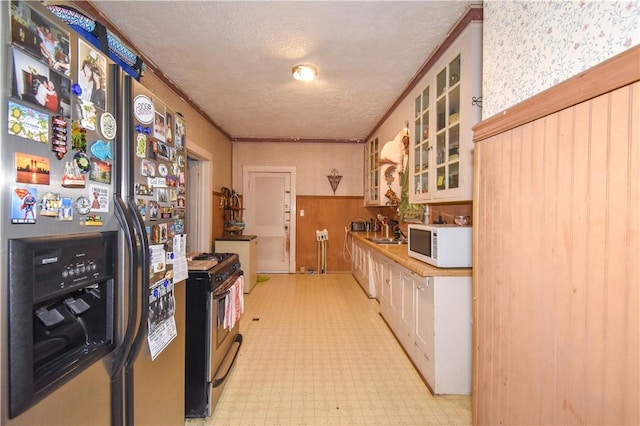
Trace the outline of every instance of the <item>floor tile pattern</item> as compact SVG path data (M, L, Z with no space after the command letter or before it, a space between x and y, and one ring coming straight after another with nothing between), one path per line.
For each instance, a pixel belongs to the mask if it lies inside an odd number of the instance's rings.
M469 396L432 396L379 314L377 301L368 298L350 274L309 275L301 274L272 274L268 280L260 283L245 298L245 312L239 325L244 341L219 403L210 418L186 421L188 426L230 425L471 425L471 400Z

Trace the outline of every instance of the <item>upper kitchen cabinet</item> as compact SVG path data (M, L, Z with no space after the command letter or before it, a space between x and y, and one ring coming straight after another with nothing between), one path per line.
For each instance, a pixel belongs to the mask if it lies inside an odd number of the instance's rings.
M382 143L380 137L376 136L367 143L366 152L365 177L365 206L400 206L402 189L401 184L401 174L405 167L407 159L405 145L408 145L409 129L405 127L399 130L395 135L392 140Z
M379 142L377 137L368 141L365 150L365 165L364 169L365 177L365 205L380 205L381 196L380 193L380 182L379 177L380 167L378 162L379 158Z
M410 184L409 199L411 203L426 203L460 201L468 201L472 199L473 154L472 127L481 120L482 26L481 21L472 21L451 44L430 69L413 92L414 122L409 158Z

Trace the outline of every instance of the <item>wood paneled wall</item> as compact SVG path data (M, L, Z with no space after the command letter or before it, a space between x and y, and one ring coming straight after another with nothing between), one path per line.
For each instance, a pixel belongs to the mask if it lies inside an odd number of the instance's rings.
M364 197L320 196L297 196L296 200L298 212L304 210L304 216L298 215L296 219L296 258L297 270L300 271L300 267L317 270L318 260L318 245L316 237L316 230L328 229L329 238L327 245L327 272L350 272L350 261L345 260L344 251L345 227L349 227L351 221L359 219L368 220L372 214L364 205Z
M476 425L639 424L639 377L640 183L640 48L634 48L475 127L474 256L474 359L473 420Z

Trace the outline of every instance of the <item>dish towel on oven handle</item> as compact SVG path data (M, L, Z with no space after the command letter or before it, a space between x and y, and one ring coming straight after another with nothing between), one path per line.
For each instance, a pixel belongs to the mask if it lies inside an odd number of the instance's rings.
M231 330L244 311L243 288L243 277L241 274L230 288L225 298L225 306L224 327Z

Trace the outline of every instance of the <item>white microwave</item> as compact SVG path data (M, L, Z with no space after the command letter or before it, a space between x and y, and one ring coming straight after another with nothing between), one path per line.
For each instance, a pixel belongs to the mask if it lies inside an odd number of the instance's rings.
M447 268L464 267L472 267L472 226L444 225L426 225L410 224L408 227L408 255L414 258L437 267Z

